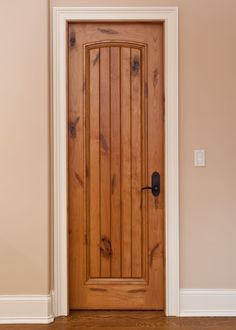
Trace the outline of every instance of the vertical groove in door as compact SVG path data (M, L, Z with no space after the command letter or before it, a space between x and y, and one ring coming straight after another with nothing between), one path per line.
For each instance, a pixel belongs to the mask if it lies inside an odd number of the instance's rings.
M110 168L109 185L110 192L109 196L110 210L110 215L109 219L110 227L110 236L109 234L111 245L110 266L110 277L112 277L112 259L113 251L112 232L112 214L111 210L112 206L111 191L111 178L112 174L111 169L111 157L112 153L111 134L111 47L108 47L109 51L109 142L110 146L109 163Z
M101 147L100 137L101 127L101 96L100 98L101 92L101 85L100 81L101 77L101 60L100 62L101 56L101 50L99 47L99 137L98 141L99 145L99 232L100 236L99 237L101 243L101 235L102 237L101 228L101 151L100 153ZM101 277L101 254L99 249L100 270L99 277Z
M120 277L122 277L122 241L123 243L122 234L122 218L121 220L122 214L122 199L121 193L122 181L122 177L121 164L122 160L121 147L122 149L121 142L121 127L122 129L121 122L121 47L119 47L119 117L120 123L119 132L120 156L120 162L119 166L120 178L119 182L120 188L119 196L120 202L120 252L119 250L120 256Z

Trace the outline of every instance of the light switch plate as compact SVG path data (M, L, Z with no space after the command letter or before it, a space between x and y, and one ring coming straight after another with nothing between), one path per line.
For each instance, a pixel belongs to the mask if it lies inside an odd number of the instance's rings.
M194 150L194 163L195 167L204 167L205 165L205 150L201 149L197 150Z

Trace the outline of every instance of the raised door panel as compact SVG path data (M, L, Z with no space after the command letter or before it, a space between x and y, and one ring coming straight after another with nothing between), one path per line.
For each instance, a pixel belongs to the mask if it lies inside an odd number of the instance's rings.
M88 172L86 201L87 217L86 235L87 239L86 253L87 263L87 280L98 278L145 278L145 257L147 249L147 240L146 219L140 186L145 185L145 175L147 167L147 145L145 141L146 133L145 107L143 103L144 95L145 55L145 46L125 43L107 43L85 45L85 79L87 83L85 98L86 153L86 167Z

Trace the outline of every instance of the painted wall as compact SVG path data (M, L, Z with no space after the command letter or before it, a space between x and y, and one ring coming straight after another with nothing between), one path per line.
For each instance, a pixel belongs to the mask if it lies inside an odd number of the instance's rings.
M0 63L0 153L1 157L0 166L0 260L0 294L23 294L47 293L49 289L49 97L48 24L48 5L46 0L0 0L0 38L1 42Z
M0 61L0 145L1 157L0 186L0 218L1 222L0 239L0 294L29 294L48 293L50 285L50 272L49 261L50 249L49 238L50 218L49 197L50 193L49 156L49 35L48 6L109 5L170 5L179 6L179 56L180 122L180 246L181 268L181 288L236 288L236 265L235 261L236 239L236 132L235 128L236 118L236 0L152 0L103 1L53 0L49 3L45 0L1 0L0 23L1 56ZM207 168L193 168L193 149L204 148L207 152Z

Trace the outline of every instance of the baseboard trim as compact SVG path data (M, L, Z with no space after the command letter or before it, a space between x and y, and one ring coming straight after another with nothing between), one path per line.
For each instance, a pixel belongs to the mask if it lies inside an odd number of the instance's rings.
M48 324L54 321L53 308L53 293L46 295L0 295L0 324ZM236 316L236 289L180 289L180 312L179 316L184 317L212 316L217 317L217 316L221 317L225 316L234 317Z
M53 298L52 293L48 295L0 295L0 324L46 324L50 323L54 321L53 310Z
M180 289L180 316L220 316L232 316L230 317L236 316L236 289Z

